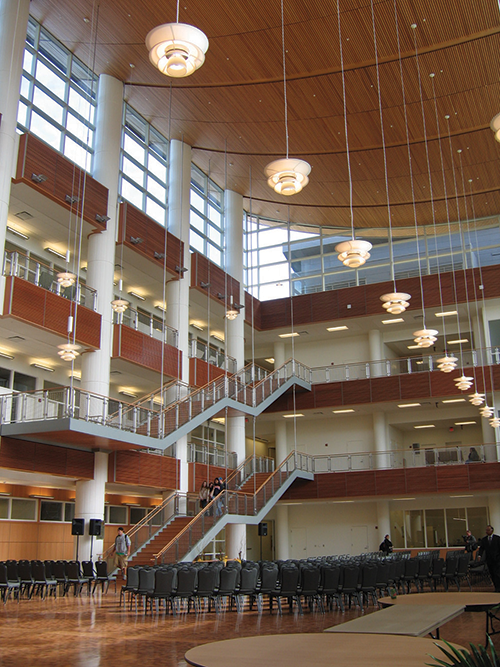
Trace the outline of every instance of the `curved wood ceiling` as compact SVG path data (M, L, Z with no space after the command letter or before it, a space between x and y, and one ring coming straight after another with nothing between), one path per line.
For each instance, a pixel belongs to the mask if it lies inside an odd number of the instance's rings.
M98 6L89 0L31 0L31 13L85 63L95 61L95 72L111 74L124 82L126 100L166 136L182 139L193 147L193 160L218 183L251 198L252 211L271 217L331 226L350 227L349 197L337 7L336 0L284 0L290 156L303 158L313 165L309 184L300 194L290 198L277 196L268 188L263 172L266 163L285 154L284 108L280 0L182 0L179 20L199 27L211 41L204 66L188 79L171 81L151 66L144 42L147 31L159 24L175 20L176 4L171 0L108 0ZM352 168L354 224L355 228L384 228L389 224L384 164L384 137L391 219L393 227L453 221L497 215L500 210L500 147L488 126L492 117L500 111L500 14L497 0L448 0L373 0L384 136L381 131L371 0L339 0L345 78L349 149ZM407 147L411 153L411 178Z

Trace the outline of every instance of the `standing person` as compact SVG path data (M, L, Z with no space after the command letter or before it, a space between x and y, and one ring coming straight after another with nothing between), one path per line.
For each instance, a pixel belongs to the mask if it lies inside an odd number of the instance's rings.
M500 536L496 535L492 526L488 525L486 528L486 536L480 540L479 547L478 558L481 560L485 560L489 572L496 592L500 592Z
M207 482L208 481L203 481L199 492L199 505L201 510L203 510L207 505L209 501L209 493L210 495L209 488Z
M212 494L213 498L217 498L220 494L222 490L220 483L220 478L215 478L213 486ZM215 510L214 514L217 519L222 513L222 506L221 499L217 499L215 503Z
M115 567L119 568L121 571L123 579L126 580L126 574L127 560L130 555L131 541L129 537L125 533L123 527L119 527L117 533L114 544L113 551L115 554L114 563Z
M465 551L469 553L473 553L478 547L477 541L476 539L472 534L470 530L467 530L465 536L463 536L463 537L465 544Z
M467 462L474 462L479 461L481 460L479 454L475 448L476 447L470 447L469 456L468 454Z
M387 534L382 542L379 547L379 551L384 552L382 553L388 554L393 552L393 545L389 538L389 535Z

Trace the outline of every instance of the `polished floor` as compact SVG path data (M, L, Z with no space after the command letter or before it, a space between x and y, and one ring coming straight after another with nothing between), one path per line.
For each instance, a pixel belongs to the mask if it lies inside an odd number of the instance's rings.
M160 667L185 667L184 654L189 648L212 641L263 634L310 632L320 632L328 627L357 617L361 613L357 608L346 612L332 611L323 614L306 610L303 616L296 614L270 615L267 609L260 615L255 611L211 613L181 613L176 617L162 613L157 616L121 609L118 604L119 595L111 588L105 596L98 592L90 598L85 594L76 598L71 595L59 599L9 601L4 605L0 603L0 666L74 667ZM442 627L441 638L467 646L469 642L484 643L485 613L466 613ZM500 634L493 641L500 651ZM365 613L373 613L375 608L371 604ZM476 590L493 590L486 588L476 588Z

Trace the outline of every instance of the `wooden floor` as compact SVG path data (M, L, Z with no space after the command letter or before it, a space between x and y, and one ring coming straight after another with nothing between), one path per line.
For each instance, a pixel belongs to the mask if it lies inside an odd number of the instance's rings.
M22 666L53 667L67 666L86 667L185 667L184 654L188 649L203 643L238 637L282 633L319 632L330 626L358 617L362 612L354 609L346 612L334 611L323 614L306 610L303 616L286 612L282 616L270 615L267 609L260 615L255 611L212 613L182 613L177 616L153 615L120 609L118 605L119 594L110 589L106 596L98 592L91 599L85 594L76 598L71 595L59 599L9 601L6 605L0 604L0 667ZM441 628L441 638L467 646L469 642L484 643L485 613L466 613ZM493 641L500 650L500 634ZM370 605L365 613L374 613L374 607ZM487 587L475 590L492 590Z

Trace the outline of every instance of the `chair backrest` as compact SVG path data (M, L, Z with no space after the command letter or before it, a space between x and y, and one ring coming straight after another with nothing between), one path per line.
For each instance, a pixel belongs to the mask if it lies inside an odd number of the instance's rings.
M28 582L32 581L32 572L31 565L30 561L26 560L18 561L18 571L19 577L21 582Z
M44 561L45 569L45 573L47 578L50 579L55 579L54 570L55 561L51 560L46 560Z
M66 575L68 580L77 581L80 577L80 565L78 561L66 561L65 566Z
M261 584L260 588L262 592L268 592L276 589L278 581L279 575L279 570L277 564L265 564L261 569L260 578L261 580Z
M376 587L377 581L377 564L364 564L361 569L361 590L372 589Z
M139 576L138 589L141 591L150 591L154 590L155 584L155 576L157 571L152 568L141 568L139 571Z
M299 584L299 580L300 574L299 568L292 564L281 567L281 573L280 571L281 592L284 597L288 593L295 595Z
M219 594L229 594L233 593L236 589L239 578L239 570L235 568L225 568L220 571Z
M8 580L14 582L19 581L18 566L17 561L15 560L7 560L6 563Z
M155 586L154 591L158 594L171 594L175 591L176 587L177 577L177 573L175 569L169 568L161 569L156 571L155 582Z
M208 566L198 571L197 584L197 588L198 594L205 593L211 594L219 587L220 573L220 569L214 567Z
M334 565L322 565L320 569L321 573L321 586L323 594L330 594L337 593L341 584L341 567Z
M359 565L353 565L344 567L343 572L343 580L342 591L348 593L356 591L360 574L360 569Z
M65 561L59 560L54 562L53 567L53 574L54 578L58 581L66 581L66 565Z
M7 568L7 567L6 563L2 561L1 563L0 561L0 585L6 585L8 581Z
M430 558L422 558L418 559L418 568L417 573L418 577L427 577L429 574L431 563L432 562Z
M177 594L193 594L197 587L197 583L198 571L194 568L190 566L186 566L181 568L177 570Z
M258 581L259 575L259 571L253 564L249 566L245 565L241 570L240 575L240 589L246 591L255 591Z
M302 594L304 595L309 593L314 594L318 592L321 582L321 572L319 568L315 566L309 566L301 568L301 581L300 586Z
M88 578L93 578L94 576L94 566L92 561L82 561L81 565L83 577Z
M457 575L464 576L466 576L468 572L470 557L469 559L469 554L459 556L458 560L457 571Z
M127 588L137 588L139 584L139 572L141 568L137 566L133 567L135 566L127 568Z
M445 566L445 577L452 577L456 575L458 564L458 558L454 556L446 557Z
M35 582L46 582L46 577L45 566L43 562L38 560L31 561L31 566L33 578Z
M96 561L95 564L96 576L99 578L107 578L108 576L108 570L107 561Z
M413 578L416 576L418 568L418 559L409 559L405 561L405 566L404 575L405 579Z
M431 569L431 576L436 577L441 577L443 573L445 565L445 560L442 558L436 558L432 560Z

